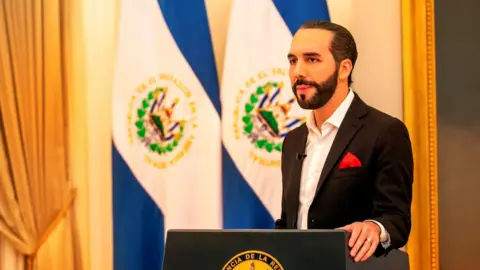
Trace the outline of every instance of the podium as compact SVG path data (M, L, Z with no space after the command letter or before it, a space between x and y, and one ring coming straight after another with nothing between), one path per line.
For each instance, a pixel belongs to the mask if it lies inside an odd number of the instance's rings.
M392 250L385 255L378 257L372 256L367 261L356 263L349 254L348 241L348 233L340 230L207 230L168 230L167 235L162 270L189 270L193 269L206 270L368 270L409 270L408 254L399 250Z

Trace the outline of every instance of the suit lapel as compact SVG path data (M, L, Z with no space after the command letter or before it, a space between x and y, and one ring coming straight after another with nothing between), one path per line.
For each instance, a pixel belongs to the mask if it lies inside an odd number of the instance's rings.
M347 147L354 136L363 125L363 117L367 112L366 105L356 94L355 97L338 131L331 148L324 165L317 187L315 196L316 196L330 173L339 159L342 155Z
M295 144L295 148L293 153L295 156L293 159L293 164L290 176L291 181L290 182L290 187L288 188L289 192L288 196L292 202L291 207L292 207L288 213L294 214L294 219L291 220L296 221L298 212L299 202L299 196L301 177L303 163L303 159L299 160L297 158L297 153L304 153L306 148L306 144L308 135L308 129L305 124L301 126L299 136L292 140L296 140L300 143Z

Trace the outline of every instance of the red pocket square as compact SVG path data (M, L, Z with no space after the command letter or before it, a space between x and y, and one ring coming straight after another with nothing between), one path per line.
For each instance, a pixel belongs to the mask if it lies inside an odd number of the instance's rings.
M349 152L346 153L348 154L346 154L341 162L339 167L340 169L357 167L361 167L362 165L360 161L356 156Z

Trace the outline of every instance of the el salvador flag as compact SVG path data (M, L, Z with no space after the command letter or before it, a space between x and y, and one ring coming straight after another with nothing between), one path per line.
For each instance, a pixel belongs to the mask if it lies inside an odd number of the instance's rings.
M203 1L193 0L122 0L121 5L118 48L113 97L113 204L114 240L114 270L142 270L161 269L166 230L173 228L222 229L221 176L221 137L219 112L220 106L218 82L205 6Z
M287 133L305 121L307 111L302 110L295 101L288 75L288 64L287 56L292 36L306 20L330 20L326 0L233 0L229 27L221 89L222 113L222 139L225 150L223 157L223 214L224 228L273 228L275 219L280 218L282 189L280 163L282 142Z

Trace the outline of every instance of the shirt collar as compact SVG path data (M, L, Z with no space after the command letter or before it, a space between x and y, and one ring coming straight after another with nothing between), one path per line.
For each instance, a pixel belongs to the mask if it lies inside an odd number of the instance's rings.
M347 96L342 102L340 105L334 112L325 122L334 126L337 128L339 128L354 98L354 94L351 88L350 88ZM314 117L313 110L308 116L306 121L306 125L310 132L313 129L317 129Z

